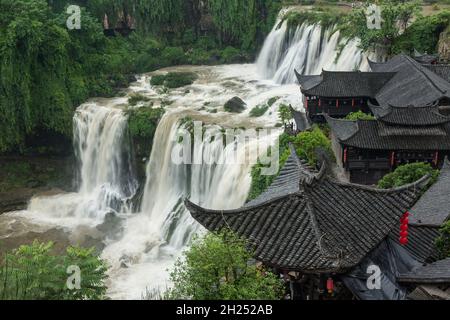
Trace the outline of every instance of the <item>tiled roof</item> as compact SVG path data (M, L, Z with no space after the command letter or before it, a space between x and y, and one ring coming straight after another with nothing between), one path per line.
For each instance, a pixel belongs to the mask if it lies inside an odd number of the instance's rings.
M311 125L308 120L308 118L304 112L301 112L296 110L291 107L292 108L291 111L293 117L296 124L296 127L298 131L304 131L310 128L312 126Z
M429 64L434 62L438 60L439 59L439 55L435 54L423 54L416 51L415 50L414 56L414 60L422 64Z
M423 64L423 66L432 71L445 80L450 81L450 65L442 64Z
M242 208L234 210L213 210L205 209L186 200L185 203L192 216L206 228L212 231L228 228L249 240L253 247L255 258L271 266L289 270L308 272L342 272L356 265L388 235L394 228L398 228L400 216L416 202L421 189L430 180L426 176L416 183L400 188L385 190L336 181L325 174L325 165L318 174L308 170L295 156L299 174L292 173L293 159L288 161L287 170L269 193ZM294 182L298 177L297 186L294 187ZM282 192L276 191L285 189L289 191ZM284 188L282 180L286 180Z
M432 284L443 283L450 284L450 258L445 259L437 261L431 264L426 265L415 269L413 271L401 274L397 277L398 281L403 283L407 282L412 283L423 283Z
M333 132L341 143L345 145L364 149L385 150L428 150L432 151L441 150L450 150L450 123L444 125L423 127L407 126L388 126L380 121L372 120L357 120L357 121L337 119L326 116L325 117Z
M297 70L294 69L294 71L298 81L302 88L306 90L311 88L319 84L322 80L322 79L321 75L303 75L299 74Z
M444 115L439 112L439 106L437 105L419 107L405 106L397 107L399 106L377 106L369 104L370 109L378 120L388 124L397 125L425 126L448 123L450 122L450 117Z
M348 72L336 71L327 71L323 70L321 76L297 76L303 93L310 95L315 95L325 97L374 97L379 90L394 76L394 73L386 72L368 72L352 71Z
M412 58L405 55L397 55L390 60L384 63L371 63L371 70L377 72L396 72L395 76L376 94L375 99L382 105L408 106L406 105L421 106L430 104L444 97L450 97L450 83L439 76L428 68L423 66Z
M408 296L408 299L413 300L450 300L450 293L448 290L444 291L438 288L438 286L434 285L421 285L415 288Z
M415 225L411 224L408 231L408 243L404 247L416 260L423 263L426 262L434 261L437 259L438 255L435 243L436 239L440 235L439 228L435 227ZM394 229L390 236L394 241L399 242L399 228Z
M450 217L450 163L447 158L436 183L431 186L429 190L425 193L411 210L410 223L420 225L434 226L439 227L447 221Z

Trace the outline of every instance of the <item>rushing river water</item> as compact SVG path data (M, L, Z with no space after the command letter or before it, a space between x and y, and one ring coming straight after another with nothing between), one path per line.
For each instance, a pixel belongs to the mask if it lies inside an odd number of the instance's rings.
M137 92L148 97L155 107L164 104L166 111L156 130L153 150L147 161L146 179L140 209L133 210L130 201L138 190L133 168L127 126L127 97L94 100L80 106L74 117L74 150L79 160L79 189L76 193L34 198L26 211L5 214L6 219L21 219L41 228L63 228L74 240L81 233L102 244L102 256L110 265L109 296L119 299L139 299L147 289L165 289L168 284L168 271L194 234L202 231L184 207L182 200L187 197L205 207L219 209L237 208L244 204L251 184L250 171L252 163L244 160L247 154L258 155L274 142L282 130L274 128L278 120L277 110L280 104L291 104L295 109L302 110L299 88L295 83L293 68L306 74L319 73L322 68L337 70L365 69L365 59L356 46L356 41L350 41L338 57L338 36L329 30L322 32L319 26L303 25L292 32L284 24L271 31L256 64L213 66L186 66L169 68L155 72L180 71L193 71L200 77L193 85L166 92L151 86L148 82L154 73L140 76L138 81L130 86L128 94ZM223 149L221 141L212 144L209 136L197 144L195 151L221 159L234 151L242 161L235 163L209 164L176 164L171 159L181 120L187 116L211 126L218 125L229 128L272 128L270 133L258 144L249 142L235 151L233 144ZM223 104L235 95L247 102L247 108L242 114L224 113ZM265 104L272 97L280 97L262 117L249 117L252 107ZM113 224L106 223L112 215L117 218Z

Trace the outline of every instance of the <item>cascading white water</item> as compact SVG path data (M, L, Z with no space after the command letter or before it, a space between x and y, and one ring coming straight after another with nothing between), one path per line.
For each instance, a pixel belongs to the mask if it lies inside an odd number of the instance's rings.
M174 67L169 71L191 71L199 74L199 80L188 88L175 89L164 93L150 86L148 76L142 76L139 81L130 87L130 91L146 95L156 106L163 101L171 101L155 133L153 148L147 166L147 176L140 210L133 213L129 206L129 201L137 189L132 168L131 154L127 136L127 117L121 109L127 98L106 99L99 103L87 103L79 107L74 118L74 148L80 162L79 192L48 197L34 198L22 216L53 225L62 225L71 228L85 224L94 227L102 223L107 212L118 212L121 219L121 234L101 239L106 245L101 255L110 263L109 295L113 298L140 298L147 287L164 289L167 283L169 269L195 233L202 230L186 210L182 201L186 197L205 207L219 209L239 208L245 202L251 181L249 174L252 162L242 160L247 154L258 155L274 142L279 130L256 143L250 143L237 149L238 163L226 163L177 164L172 161L172 152L178 144L177 136L182 118L189 116L202 120L209 126L216 124L227 127L273 127L279 121L277 111L280 104L291 104L296 110L302 110L302 105L293 69L306 74L320 73L322 68L330 70L352 70L357 67L364 68L363 54L357 49L356 41L349 41L336 61L339 35L328 30L322 31L319 25L303 25L290 32L284 22L280 28L274 27L267 39L256 64L209 67ZM195 145L194 153L202 153L220 160L236 151L231 143L224 149L220 140L210 141L208 134ZM223 104L235 95L247 102L247 109L239 115L223 112ZM273 97L279 98L262 117L254 118L249 116L251 108L265 104Z
M333 26L325 30L318 24L312 24L304 23L294 29L290 28L287 22L280 19L275 25L266 40L257 61L258 70L265 79L272 79L278 84L296 83L294 68L301 74L320 74L323 69L331 71L336 70L344 71L353 70L368 70L368 65L364 53L359 49L357 40L340 39L339 31L334 32ZM344 45L341 52L340 45Z
M112 212L120 213L128 210L128 200L134 193L136 189L136 182L134 178L129 143L127 139L127 118L120 109L106 107L93 103L86 103L78 108L74 117L74 145L75 153L80 164L79 168L79 192L48 197L41 197L33 198L27 210L38 214L41 219L47 219L59 225L69 226L82 224L93 225L101 223L107 213Z
M258 141L251 141L241 145L230 144L225 147L222 139L211 139L208 128L202 139L193 144L193 163L177 163L173 158L174 150L179 147L178 134L180 121L185 114L185 110L176 110L165 115L159 125L154 139L155 143L147 169L147 180L140 214L128 219L123 239L110 245L104 250L104 255L108 260L117 262L112 272L115 279L110 288L110 295L121 297L126 290L132 296L138 297L147 287L164 289L167 284L168 274L161 271L170 267L194 234L201 229L199 224L195 222L184 206L183 199L189 197L192 201L208 208L229 209L238 207L244 203L251 183L249 172L252 164L251 157L255 160L258 154L265 152L279 133L278 129Z

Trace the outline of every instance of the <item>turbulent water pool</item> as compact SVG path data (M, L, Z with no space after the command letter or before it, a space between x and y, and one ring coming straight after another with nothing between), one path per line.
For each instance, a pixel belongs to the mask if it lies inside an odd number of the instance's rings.
M277 111L280 104L291 104L295 109L302 110L299 88L293 77L293 68L305 73L320 72L321 68L348 70L365 67L365 59L352 40L338 58L338 38L327 31L322 33L319 26L305 25L290 33L285 26L275 28L268 37L256 64L214 66L188 66L174 67L139 76L138 81L130 86L128 94L139 93L147 97L155 107L164 104L166 112L159 124L155 136L152 154L146 159L136 159L148 163L140 210L133 209L130 201L140 187L134 175L125 110L129 96L106 99L96 99L79 106L74 117L74 150L80 161L79 174L79 192L32 198L27 210L9 213L0 217L0 239L35 237L63 242L97 246L110 265L109 296L116 299L139 299L148 290L164 290L168 285L168 271L194 234L202 231L201 227L193 220L183 205L183 198L188 197L194 202L208 208L221 209L237 208L244 204L250 187L250 162L215 164L176 164L171 161L172 150L177 144L177 133L182 119L188 116L207 125L217 125L229 128L272 128L271 133L265 137L261 149L250 143L236 152L243 160L247 153L257 155L275 141L281 130L274 127L279 122ZM199 76L193 85L167 91L151 86L149 81L152 75L169 71L191 71ZM247 103L247 109L239 114L224 112L223 107L226 101L237 95ZM201 151L219 158L226 156L230 148L223 149L220 143L203 143L198 144ZM253 107L264 104L273 97L280 97L262 117L250 117L249 112Z

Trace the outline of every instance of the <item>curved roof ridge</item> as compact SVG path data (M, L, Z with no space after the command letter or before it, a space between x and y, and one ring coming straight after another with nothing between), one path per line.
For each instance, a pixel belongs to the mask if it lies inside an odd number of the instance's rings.
M439 91L444 94L448 92L447 91L442 89L436 84L434 82L430 77L424 70L415 60L408 56L404 55L407 60L415 69L419 71L421 75L422 75ZM443 79L442 79L442 80L446 81Z
M356 124L356 130L349 136L342 140L340 141L346 141L350 139L356 135L358 133L359 129L359 125L358 120L354 120L340 119L331 117L327 114L324 115L324 116L328 124L330 121L338 123L352 123Z
M239 208L222 210L216 209L211 209L205 208L199 205L192 202L187 198L184 198L184 203L186 207L189 211L199 209L204 212L210 214L231 215L235 214L239 214L247 211L251 211L257 208L263 207L269 203L276 201L281 199L288 198L297 193L297 192L277 197L272 198L258 204L249 206L243 206Z
M371 186L358 184L347 182L337 180L333 178L328 178L334 183L343 186L353 187L362 190L378 193L395 193L402 192L409 189L416 189L421 190L427 185L431 178L431 174L427 174L422 177L416 181L399 187L395 187L387 189L383 189Z

